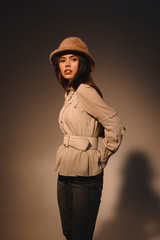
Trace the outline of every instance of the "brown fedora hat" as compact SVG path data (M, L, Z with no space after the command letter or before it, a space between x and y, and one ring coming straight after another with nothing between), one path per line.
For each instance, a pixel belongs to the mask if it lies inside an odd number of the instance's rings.
M91 55L86 44L79 38L77 37L69 37L65 39L61 42L61 43L58 48L51 53L49 59L52 64L56 63L55 62L55 57L58 56L69 53L75 53L79 54L83 56L89 61L90 65L90 71L92 71L94 69L95 63L94 59Z

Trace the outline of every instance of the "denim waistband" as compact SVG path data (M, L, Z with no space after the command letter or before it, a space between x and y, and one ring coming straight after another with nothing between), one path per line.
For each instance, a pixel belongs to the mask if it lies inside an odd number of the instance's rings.
M103 179L103 170L100 174L93 176L66 176L58 175L58 180L64 182L68 181L72 181L75 182L73 181L85 182L100 181L104 180Z

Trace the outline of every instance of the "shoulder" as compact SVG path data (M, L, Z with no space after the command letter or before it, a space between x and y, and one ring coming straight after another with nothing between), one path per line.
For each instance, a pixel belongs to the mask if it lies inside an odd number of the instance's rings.
M84 110L97 119L101 122L103 120L108 118L109 117L114 115L115 114L115 110L107 105L100 95L99 94L96 89L93 88L93 87L86 84L80 84L76 91L77 96Z
M78 92L83 90L90 89L95 89L93 87L87 84L81 83L77 89Z
M77 89L77 91L76 91L78 95L83 96L81 97L86 97L84 96L89 97L91 95L99 95L95 89L91 86L90 85L81 83Z
M96 105L100 105L99 106L104 104L104 101L103 100L95 88L89 85L85 84L80 84L76 91L78 99L79 99L82 104L87 106L91 108L95 107Z

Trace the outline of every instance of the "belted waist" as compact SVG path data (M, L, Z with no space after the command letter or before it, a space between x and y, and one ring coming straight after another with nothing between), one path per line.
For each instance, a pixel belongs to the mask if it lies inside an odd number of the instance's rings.
M79 136L74 136L64 135L63 145L67 147L69 147L70 146L80 150L85 151L89 149L97 149L98 147L98 139L97 137L93 137Z

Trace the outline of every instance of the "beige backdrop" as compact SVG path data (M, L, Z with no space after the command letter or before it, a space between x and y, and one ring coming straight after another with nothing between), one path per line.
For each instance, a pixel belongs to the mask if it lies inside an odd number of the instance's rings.
M56 48L61 40L66 37L75 35L81 37L88 45L96 61L96 66L93 76L95 82L102 91L106 103L116 109L126 127L127 131L120 149L110 160L105 170L103 195L95 232L95 240L160 240L160 205L159 201L160 195L160 185L159 176L160 172L159 155L159 81L157 48L159 42L156 27L156 7L139 4L137 8L131 5L126 8L117 4L117 8L109 5L107 9L102 6L93 3L92 8L88 3L82 15L82 5L78 5L78 9L71 0L72 8L76 11L71 12L65 2L61 1L62 6L56 1L50 7L49 3L29 6L5 6L2 31L3 35L2 66L2 91L1 95L3 102L1 117L2 125L1 136L2 155L1 162L1 203L0 207L1 221L1 240L58 240L63 239L56 197L57 174L52 171L55 160L56 150L62 141L62 134L59 129L58 122L58 115L64 100L64 92L55 77L53 69L48 60L49 53ZM77 12L83 17L81 22L77 21ZM57 12L61 13L61 20ZM88 11L91 7L92 11Z

